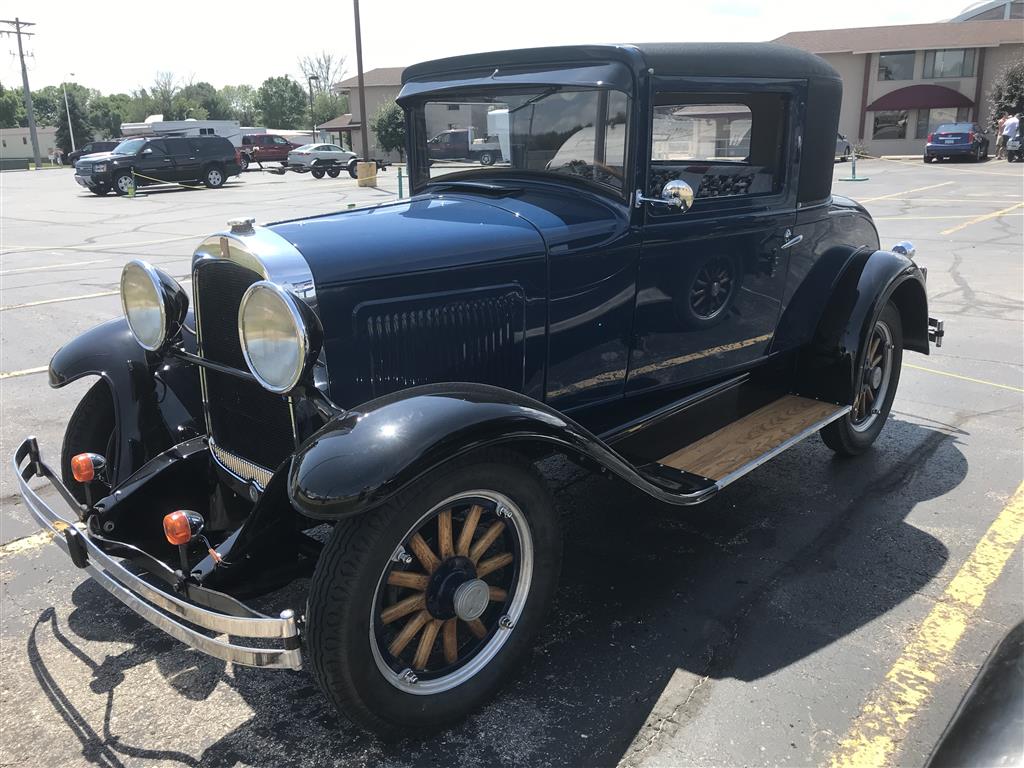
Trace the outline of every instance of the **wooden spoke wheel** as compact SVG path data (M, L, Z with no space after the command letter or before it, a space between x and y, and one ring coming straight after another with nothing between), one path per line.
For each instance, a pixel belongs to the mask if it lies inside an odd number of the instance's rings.
M881 318L875 323L868 340L861 373L860 384L850 416L850 422L853 429L859 431L868 430L881 413L881 407L886 398L892 377L894 344L892 332L886 322Z
M709 320L715 318L725 307L732 295L734 278L732 263L726 257L718 257L709 261L698 270L690 290L690 300L693 313L700 319Z
M533 575L533 541L525 515L508 497L491 490L475 490L446 499L434 507L409 530L381 574L373 603L370 640L374 657L381 672L394 686L419 694L437 693L461 684L482 669L506 641L525 605Z

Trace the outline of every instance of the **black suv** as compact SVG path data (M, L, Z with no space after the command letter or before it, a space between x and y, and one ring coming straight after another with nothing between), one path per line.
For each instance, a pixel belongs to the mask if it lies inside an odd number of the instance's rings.
M237 151L228 139L216 136L197 137L137 138L124 140L111 152L87 157L76 164L75 179L82 186L99 195L105 195L112 190L119 194L128 194L138 185L171 182L201 182L211 188L220 188L228 177L239 175L241 171Z
M78 162L83 156L98 153L109 152L118 146L124 139L114 139L112 140L105 140L93 141L74 151L70 152L67 156L67 161L72 165Z

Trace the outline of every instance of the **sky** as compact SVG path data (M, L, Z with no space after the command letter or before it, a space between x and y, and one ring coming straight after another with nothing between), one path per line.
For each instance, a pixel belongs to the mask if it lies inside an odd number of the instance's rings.
M35 22L35 36L25 39L31 89L68 80L111 94L150 86L158 72L172 72L182 83L206 81L218 86L247 83L256 86L268 77L288 74L299 78L298 58L323 51L346 57L346 77L356 74L353 12L350 0L317 3L205 1L109 5L110 22L104 22L98 8L77 0L5 0L0 16ZM767 41L790 31L942 21L958 14L972 0L878 0L790 2L753 2L749 0L645 0L570 2L563 0L516 0L512 2L424 2L420 0L361 0L364 69L406 65L433 58L471 52L558 44L675 41ZM0 82L6 87L21 86L16 41L7 35L0 37Z

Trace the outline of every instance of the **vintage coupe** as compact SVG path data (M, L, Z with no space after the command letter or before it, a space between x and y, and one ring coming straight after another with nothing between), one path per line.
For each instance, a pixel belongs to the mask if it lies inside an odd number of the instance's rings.
M201 242L192 259L192 296L167 274L140 260L127 263L120 282L124 314L60 348L50 363L50 386L98 376L68 423L58 478L29 437L13 459L27 505L76 564L144 618L200 651L237 664L295 669L306 663L329 699L354 721L384 734L424 731L454 722L495 692L530 645L555 590L561 554L557 508L534 463L555 453L622 481L684 512L815 431L839 454L858 455L875 441L891 408L905 348L926 355L943 328L928 317L925 278L909 242L881 251L871 216L859 204L830 194L841 79L822 59L792 49L758 44L552 47L470 55L407 68L399 101L407 116L411 199L258 227L246 218ZM477 125L494 109L508 110L510 156L491 166L442 167L429 161L427 116L454 104ZM277 615L261 614L241 601L309 576L308 599ZM51 482L78 519L53 511L30 482L36 476Z

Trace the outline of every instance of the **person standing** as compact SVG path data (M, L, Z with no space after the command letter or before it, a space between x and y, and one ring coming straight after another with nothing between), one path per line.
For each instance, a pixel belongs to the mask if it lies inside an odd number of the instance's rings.
M1003 134L1003 128L1008 116L1009 115L1003 114L1000 117L997 123L996 136L996 151L995 155L996 159L1001 159L1004 153L1006 140Z
M1018 132L1020 124L1020 119L1018 115L1007 115L1002 122L998 142L1002 146L997 151L997 157L1001 157L1000 152L1005 153L1006 145L1010 138L1015 137Z

